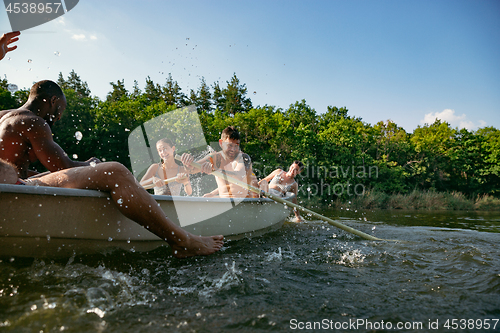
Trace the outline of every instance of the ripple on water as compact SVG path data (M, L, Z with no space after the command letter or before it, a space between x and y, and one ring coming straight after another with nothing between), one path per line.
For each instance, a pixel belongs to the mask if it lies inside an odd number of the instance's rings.
M114 331L126 332L203 331L212 326L223 331L288 330L291 317L306 321L328 319L338 321L360 318L389 321L406 321L451 318L491 318L500 316L500 251L498 247L498 233L476 231L477 226L470 226L468 230L443 226L450 218L436 218L436 225L414 225L407 221L401 223L396 213L396 222L365 222L358 219L342 219L343 223L384 238L401 239L405 242L371 242L350 235L319 221L298 224L285 224L280 230L255 238L228 242L220 253L212 256L181 260L172 258L168 249L160 249L147 253L132 253L121 251L94 256L76 257L57 261L8 258L0 262L0 322L12 330L23 329L35 331L45 324L45 331ZM412 214L406 219L419 224L420 215ZM483 226L492 221L469 221Z

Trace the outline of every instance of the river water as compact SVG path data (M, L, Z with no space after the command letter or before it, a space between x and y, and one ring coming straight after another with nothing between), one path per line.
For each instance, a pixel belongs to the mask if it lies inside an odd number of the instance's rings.
M402 240L398 242L379 242L367 241L339 230L321 221L309 221L301 224L287 223L280 229L255 238L227 242L224 248L216 255L182 260L173 258L167 246L149 252L131 252L122 250L106 253L55 258L0 258L0 332L210 332L305 331L331 329L347 332L382 332L397 331L420 332L447 332L500 331L500 213L393 211L322 211L328 216L348 225L381 238Z

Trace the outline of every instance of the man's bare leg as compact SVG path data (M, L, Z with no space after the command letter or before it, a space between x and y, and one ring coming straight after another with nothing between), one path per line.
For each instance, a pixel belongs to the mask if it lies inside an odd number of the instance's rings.
M92 166L67 169L52 173L37 179L38 184L42 186L99 190L108 192L122 214L145 227L152 232L169 243L172 248L175 257L181 258L199 255L208 255L217 251L223 246L223 235L217 236L203 237L194 235L184 230L171 221L164 213L152 196L141 187L134 177L122 164L115 162L105 162Z

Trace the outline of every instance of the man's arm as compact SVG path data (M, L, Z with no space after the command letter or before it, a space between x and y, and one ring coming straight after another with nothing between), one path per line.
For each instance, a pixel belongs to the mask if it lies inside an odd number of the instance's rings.
M73 167L84 166L88 166L92 162L98 163L100 162L97 158L92 158L84 162L76 161L71 160L61 147L53 140L51 130L48 124L40 118L37 117L32 119L31 130L27 131L24 131L25 136L27 137L32 147L34 153L36 157L46 168L52 172Z
M203 197L217 197L219 194L219 190L217 187L216 189L210 192L203 195Z
M209 161L211 157L211 154L200 160L196 162L201 165L201 170L200 168L193 165L191 164L194 162L194 158L191 154L187 153L183 153L181 157L181 161L185 167L186 171L190 174L192 174L202 172L207 174L211 173L213 169L213 165Z

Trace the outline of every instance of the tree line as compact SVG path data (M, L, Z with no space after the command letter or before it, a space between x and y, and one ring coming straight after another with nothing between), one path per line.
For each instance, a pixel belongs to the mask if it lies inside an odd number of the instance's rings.
M223 87L218 81L209 86L202 77L199 88L185 94L170 74L163 85L154 82L147 76L143 90L135 80L132 91L126 90L124 80L110 83L111 89L104 101L92 96L88 85L73 70L65 79L61 72L57 81L66 94L68 105L62 119L53 126L54 138L71 157L84 160L94 156L109 161L118 161L130 168L127 140L130 131L150 119L183 106L196 105L207 142L217 142L221 132L227 125L236 125L242 135L241 148L252 157L255 173L260 179L277 167L287 168L293 160L302 160L306 167L299 177L301 197L314 197L325 202L361 194L368 190L375 190L389 194L398 193L406 194L414 190L458 191L472 198L482 194L500 196L500 131L493 127L486 127L473 131L455 128L440 120L416 128L413 133L409 133L389 119L373 125L365 122L361 118L350 115L346 107L329 106L324 113L319 114L303 100L295 102L285 109L267 105L253 106L245 85L234 75ZM17 108L27 100L28 91L22 90L11 93L8 89L8 81L4 78L0 83L0 109ZM81 132L81 138L75 138L75 132Z

